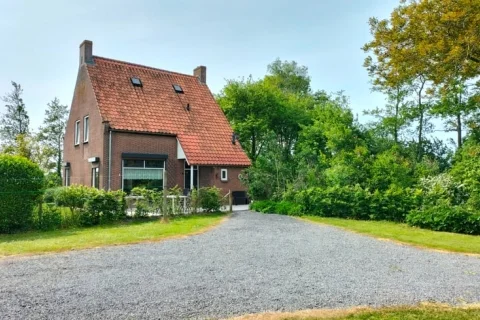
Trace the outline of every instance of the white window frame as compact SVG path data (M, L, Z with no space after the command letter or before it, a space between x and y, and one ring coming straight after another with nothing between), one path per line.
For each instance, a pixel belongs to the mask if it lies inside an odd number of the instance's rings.
M84 132L83 137L84 135L84 141L82 142L87 143L89 140L89 116L85 116L84 119L84 123L83 128Z
M221 169L221 173L220 177L221 181L228 181L228 170L226 169Z
M91 183L93 188L98 188L98 190L100 186L99 185L100 176L99 173L99 167L93 167L91 172L92 176ZM98 181L96 175L98 172Z
M80 141L80 120L78 120L75 122L74 141L74 146L79 145Z

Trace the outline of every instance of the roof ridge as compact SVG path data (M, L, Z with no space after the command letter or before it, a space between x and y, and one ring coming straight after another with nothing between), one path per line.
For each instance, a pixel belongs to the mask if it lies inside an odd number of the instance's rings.
M93 59L97 58L111 62L119 64L129 65L132 66L146 69L151 70L178 75L183 76L192 77L196 78L194 77L196 76L183 73L171 71L163 69L148 66L129 62L126 61L109 58L104 57L95 55L94 54Z

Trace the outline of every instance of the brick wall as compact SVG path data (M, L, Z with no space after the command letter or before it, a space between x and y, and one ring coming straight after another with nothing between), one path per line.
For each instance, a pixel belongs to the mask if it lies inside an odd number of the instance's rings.
M183 160L177 160L177 142L176 137L170 136L117 132L112 132L112 167L111 186L112 190L121 189L122 185L122 153L136 153L159 154L168 154L165 168L167 172L167 187L170 188L178 185L183 189Z
M229 190L234 191L247 191L246 187L242 184L239 178L239 174L246 168L242 167L233 167L223 166L221 167L212 167L212 175L213 185L221 189L223 194L227 194ZM227 169L227 177L228 177L227 181L221 181L221 169Z
M97 106L95 97L92 86L87 73L85 65L82 65L79 69L71 107L66 129L64 140L64 162L70 162L70 180L71 184L78 184L91 185L91 180L92 168L98 166L100 169L100 188L105 188L104 179L105 174L104 170L105 166L104 147L104 126ZM75 121L80 120L80 143L76 147L74 144ZM89 141L84 144L84 117L89 115ZM100 157L100 162L95 164L89 163L87 159L92 157Z

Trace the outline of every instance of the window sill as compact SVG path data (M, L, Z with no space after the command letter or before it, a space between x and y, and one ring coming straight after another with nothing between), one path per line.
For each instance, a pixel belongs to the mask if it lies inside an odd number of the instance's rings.
M90 141L84 141L83 144L86 144Z
M74 147L76 147L80 145L81 144L78 143L74 144Z

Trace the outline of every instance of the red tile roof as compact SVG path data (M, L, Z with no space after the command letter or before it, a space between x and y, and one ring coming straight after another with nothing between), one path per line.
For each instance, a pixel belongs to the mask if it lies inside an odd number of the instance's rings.
M87 64L87 70L93 86L101 116L113 129L140 132L176 135L186 155L189 165L216 165L249 166L251 162L242 149L238 142L234 145L231 141L232 131L227 119L218 105L206 84L202 84L196 77L100 57L94 55L94 64ZM143 87L134 87L131 82L131 77L138 77L142 81ZM185 93L179 94L174 91L172 84L179 84ZM190 111L185 110L188 103L190 107Z

